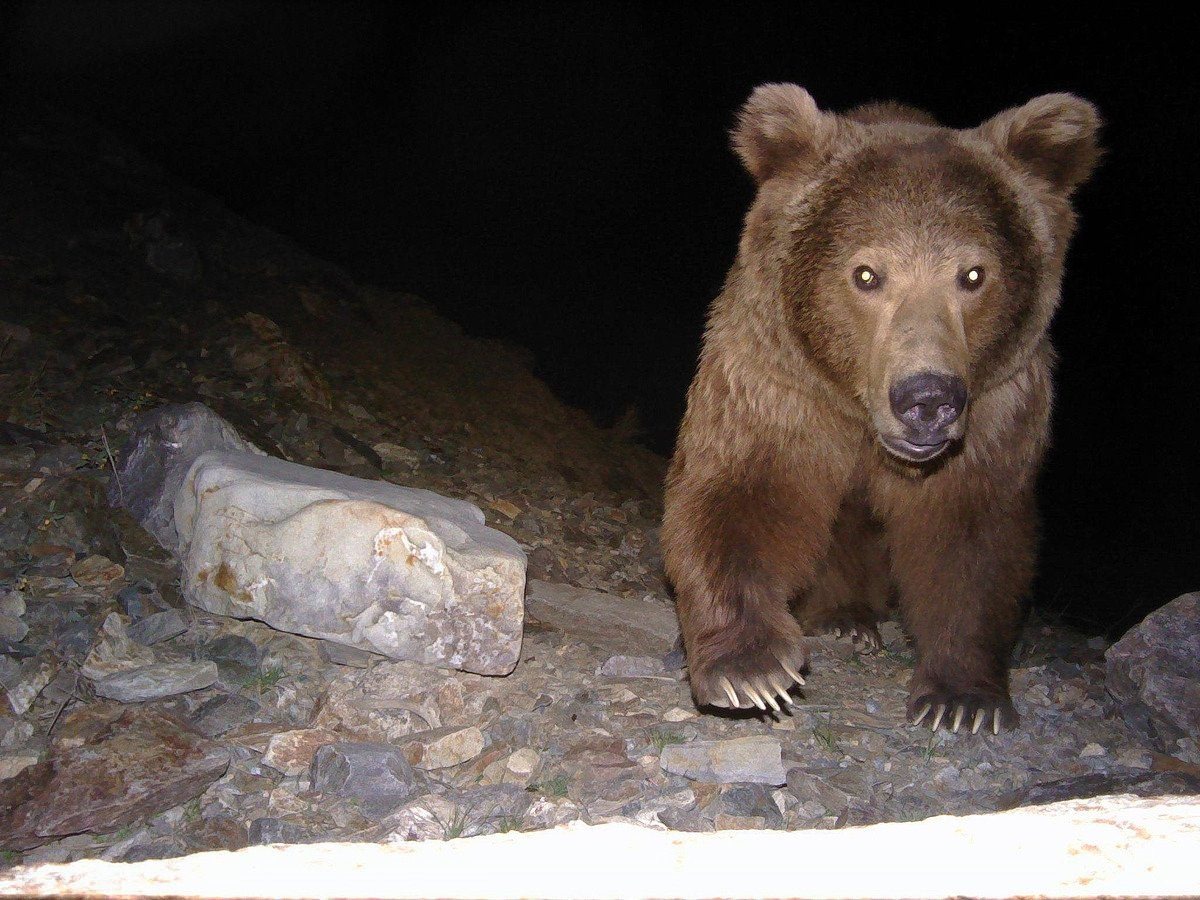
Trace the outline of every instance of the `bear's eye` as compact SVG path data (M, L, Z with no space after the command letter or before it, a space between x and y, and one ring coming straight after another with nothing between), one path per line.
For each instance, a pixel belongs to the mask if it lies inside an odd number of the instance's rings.
M974 266L961 273L959 277L959 286L966 290L973 291L981 287L985 279L985 274L984 269L980 266Z
M854 270L853 276L855 285L860 289L868 291L876 289L880 285L881 279L872 269L866 266L860 266Z

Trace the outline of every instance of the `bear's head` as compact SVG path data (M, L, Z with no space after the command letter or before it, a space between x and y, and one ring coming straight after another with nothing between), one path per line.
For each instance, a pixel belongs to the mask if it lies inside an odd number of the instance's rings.
M966 434L970 401L1020 371L1042 344L1059 297L1063 258L1075 223L1069 196L1097 164L1099 117L1092 104L1069 94L1044 95L965 131L945 128L921 111L890 104L870 105L841 116L819 110L809 93L793 84L772 84L757 88L743 109L733 135L733 146L758 184L758 194L747 219L740 255L740 271L751 278L809 371L860 405L887 452L914 464L936 458Z

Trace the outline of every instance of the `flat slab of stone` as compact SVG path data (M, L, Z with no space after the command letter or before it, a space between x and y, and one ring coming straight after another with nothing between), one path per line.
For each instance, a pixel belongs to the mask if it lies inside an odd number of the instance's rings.
M114 673L94 682L94 689L98 695L125 703L142 702L190 692L211 686L217 680L217 667L215 663L205 660L197 662L185 661L158 663L126 671Z
M340 843L261 847L128 864L87 860L64 865L47 864L0 871L0 893L45 896L171 895L181 897L515 897L608 898L647 897L972 897L1187 896L1196 894L1195 860L1200 852L1200 805L1195 798L1104 797L986 815L930 817L921 821L827 830L732 831L704 834L652 830L626 824L574 825L538 832L390 844Z
M49 758L0 783L0 849L29 849L59 837L85 832L108 833L195 798L226 771L229 763L228 751L190 730L182 721L147 707L123 708L113 702L90 705L67 715L58 727L63 737L53 743Z
M666 771L700 781L723 783L747 782L780 786L786 782L786 775L782 763L782 749L779 739L765 735L752 735L747 737L717 741L696 741L686 744L669 745L663 748L660 758L661 767Z
M1160 751L1200 762L1200 662L1200 591L1179 596L1149 615L1106 651L1107 690L1120 704L1122 716L1133 729ZM1177 746L1181 740L1190 741L1190 747Z
M613 652L630 656L663 656L671 651L679 635L677 618L672 607L643 601L628 600L607 594L566 585L530 579L526 599L526 611L531 618L546 626L576 639Z
M167 549L177 551L179 544L175 523L174 504L176 495L194 461L203 453L215 450L232 450L261 455L261 450L241 438L232 426L201 402L161 406L145 412L133 422L126 444L118 455L115 474L109 485L108 499L111 505L124 507Z
M421 490L348 476L245 453L215 452L198 457L175 498L176 529L182 540L183 583L186 600L214 614L260 620L281 630L329 640L399 660L409 660L490 675L508 674L519 659L526 557L513 539L484 525L483 513L474 505Z

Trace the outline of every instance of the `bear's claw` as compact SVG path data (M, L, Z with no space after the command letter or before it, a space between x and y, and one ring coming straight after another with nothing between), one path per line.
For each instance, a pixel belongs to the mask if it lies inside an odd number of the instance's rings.
M705 696L696 697L699 703L720 708L745 709L756 707L761 711L782 712L782 704L791 707L796 705L782 676L776 673L769 673L765 675L743 677L724 675L717 677L713 689ZM783 671L797 684L804 685L804 679L792 664L777 660Z
M990 719L992 733L998 735L1001 730L1013 727L1017 720L1017 715L1010 702L1005 698L978 694L954 695L926 694L910 701L910 724L920 726L932 712L930 726L932 731L937 731L943 721L953 733L958 733L964 721L971 721L971 734L977 734L982 726Z
M836 625L828 625L826 630L838 639L848 638L860 652L877 653L881 651L884 645L883 639L877 627L873 624L842 622Z

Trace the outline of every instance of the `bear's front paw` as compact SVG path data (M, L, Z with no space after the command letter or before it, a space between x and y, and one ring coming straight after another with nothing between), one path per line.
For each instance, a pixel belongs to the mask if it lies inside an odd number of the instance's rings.
M1011 702L1007 696L985 692L953 691L946 689L927 689L911 694L907 705L908 717L911 724L919 727L927 719L933 732L943 724L956 734L964 724L969 724L972 735L977 733L981 727L988 728L995 734L1015 727L1019 718Z
M696 705L733 709L757 708L762 711L781 711L780 701L788 705L794 703L787 689L795 684L805 685L801 672L807 664L807 653L801 637L788 640L773 640L766 648L751 641L747 647L723 654L710 661L699 658L689 660L689 676Z

